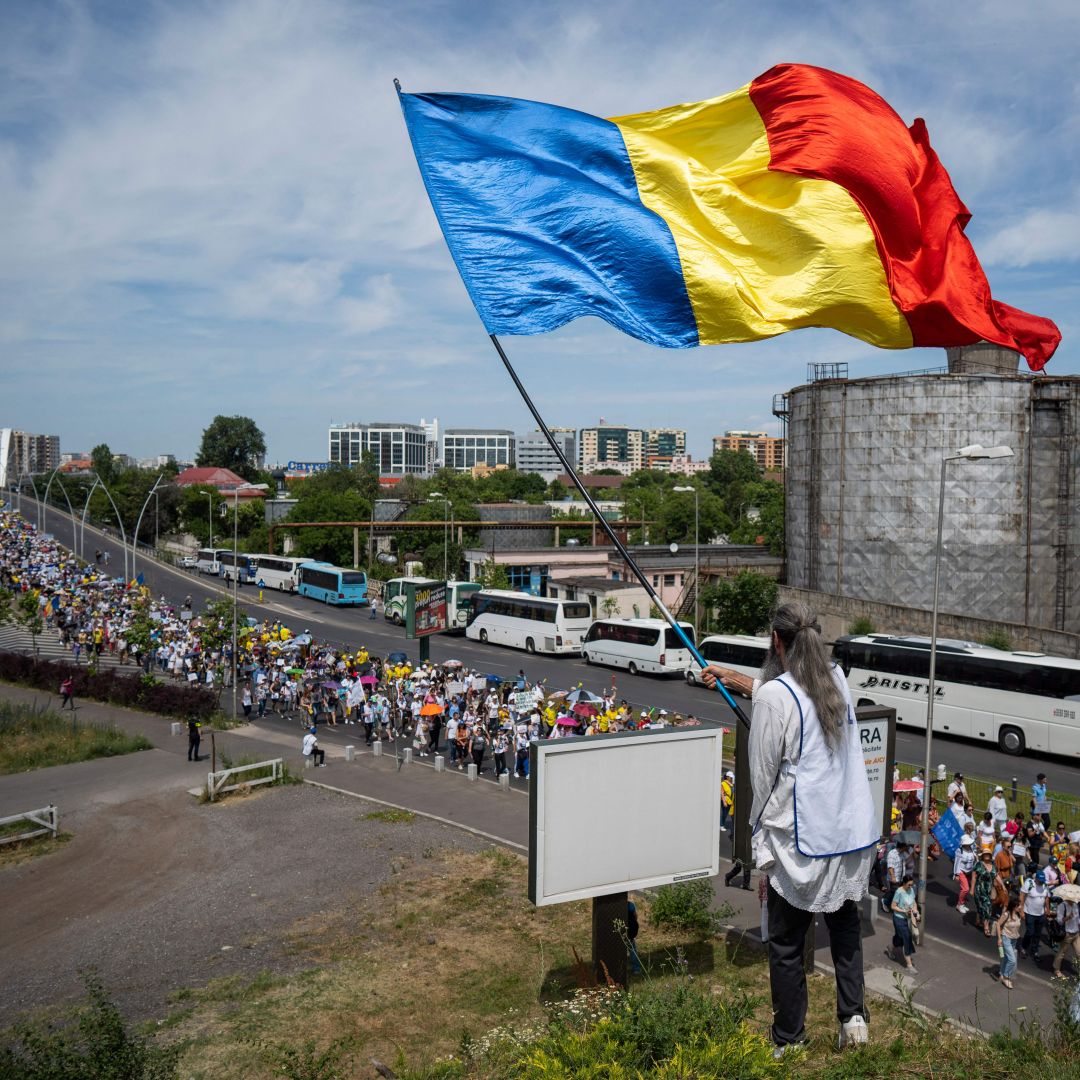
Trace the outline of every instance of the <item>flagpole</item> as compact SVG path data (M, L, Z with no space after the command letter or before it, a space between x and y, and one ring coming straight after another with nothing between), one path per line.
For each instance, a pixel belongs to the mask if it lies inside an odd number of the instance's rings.
M690 651L695 661L703 668L708 666L695 645L663 602L645 574L641 570L598 507L573 466L568 460L523 385L496 335L490 334L490 338L512 381L554 453L589 507L596 520L662 615ZM718 679L715 687L722 695L740 722L749 728L749 718Z

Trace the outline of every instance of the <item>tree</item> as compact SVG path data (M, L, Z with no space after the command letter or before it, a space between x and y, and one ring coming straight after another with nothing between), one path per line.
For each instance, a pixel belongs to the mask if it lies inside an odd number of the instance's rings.
M741 490L742 501L736 511L735 523L731 531L731 540L735 543L757 543L762 536L770 552L777 555L783 553L785 540L785 498L783 485L773 481L763 479L744 486ZM751 510L757 511L754 517L750 517Z
M720 581L717 585L702 589L701 597L707 620L710 613L714 614L714 629L719 633L757 634L766 629L778 594L778 585L775 580L764 575L750 571L744 571L729 579Z
M612 618L618 615L619 609L619 599L614 595L607 595L601 603L601 610L604 616L608 618Z
M481 566L479 572L479 580L484 589L509 589L510 583L508 572L503 564L496 563L493 557L489 557Z
M105 485L112 483L115 473L115 469L113 457L110 447L103 442L94 447L91 452L90 457L93 470Z
M266 452L265 435L250 418L239 416L229 417L218 414L204 431L196 460L196 466L228 468L250 481L256 476L258 463Z
M38 654L37 638L43 631L43 621L41 611L39 592L32 590L23 594L18 602L16 616L18 623L24 627L31 635L34 655Z

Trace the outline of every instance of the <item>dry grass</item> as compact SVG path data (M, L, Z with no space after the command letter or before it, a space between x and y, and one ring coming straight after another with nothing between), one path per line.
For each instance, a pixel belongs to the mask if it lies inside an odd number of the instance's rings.
M53 853L69 841L72 834L61 832L56 836L43 836L27 840L11 842L0 846L0 869L16 866L29 860ZM30 829L34 827L31 823L23 823L20 828Z
M343 1040L355 1063L341 1075L370 1077L372 1056L392 1065L402 1057L414 1066L456 1052L465 1033L475 1040L493 1027L544 1016L544 1002L566 996L580 982L573 952L588 957L591 927L587 902L536 910L526 899L525 863L519 857L496 849L480 854L443 853L398 866L392 880L360 910L315 914L297 922L284 944L285 953L306 958L310 966L300 974L279 979L267 971L248 984L231 980L175 995L176 1011L162 1024L163 1038L183 1040L181 1077L268 1079L282 1074L280 1048L310 1039L320 1049ZM714 992L730 995L745 991L755 999L754 1027L767 1034L770 1019L767 970L761 950L741 941L659 933L644 920L638 949L652 981L671 980L677 967ZM813 977L808 1030L815 1036L804 1072L825 1075L836 1063L834 986L830 978ZM911 1017L895 1005L880 1003L873 1009L873 1041L883 1046L910 1033Z

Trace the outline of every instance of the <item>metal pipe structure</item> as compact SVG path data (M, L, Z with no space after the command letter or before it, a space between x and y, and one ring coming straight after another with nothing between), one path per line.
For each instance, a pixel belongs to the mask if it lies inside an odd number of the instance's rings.
M601 512L576 471L569 461L526 391L496 335L491 333L490 339L520 395L556 456L594 515L594 521L607 535L618 552L665 619L685 645L701 668L708 666L695 643L690 641L684 630L663 602L647 577L636 564L614 529ZM722 695L740 723L749 728L749 718L718 679L715 688Z
M121 534L122 548L122 552L124 560L124 581L131 581L128 571L128 556L126 534L123 524L123 520L112 496L104 482L100 480L100 476L95 472L94 474L110 502L116 515Z
M100 478L94 473L94 482L88 492L81 517L79 547L79 557L85 561L85 527L90 501L95 490L100 484Z
M138 538L138 534L142 519L151 497L155 495L158 487L164 477L164 473L158 475L159 476L145 499L137 519L132 544L132 557L131 576L127 580L135 579L136 573L136 557Z
M961 448L956 454L943 457L941 464L934 569L931 634L929 666L925 764L923 775L923 811L921 815L918 902L922 921L921 934L926 932L926 884L928 867L929 827L929 797L932 754L933 716L936 687L936 668L940 575L942 554L946 472L949 461L980 460L1013 457L1013 450L1008 446L983 447L978 444Z
M39 533L44 531L44 518L47 501L52 484L57 478L59 467L58 465L50 475L39 510ZM72 520L73 536L73 554L77 554L77 539L75 517L70 499L61 480L59 485L64 494L65 500L68 506L69 514Z
M206 492L209 501L208 506L209 535L208 547L213 550L213 492Z

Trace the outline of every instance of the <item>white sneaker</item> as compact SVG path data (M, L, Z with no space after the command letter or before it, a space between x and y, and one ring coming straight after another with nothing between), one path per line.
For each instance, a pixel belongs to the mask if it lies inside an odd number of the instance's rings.
M968 911L968 907L965 905L957 905L956 911L961 914L966 914Z
M854 1015L848 1021L840 1023L838 1043L839 1048L843 1049L850 1045L859 1045L868 1043L868 1027L863 1015Z

